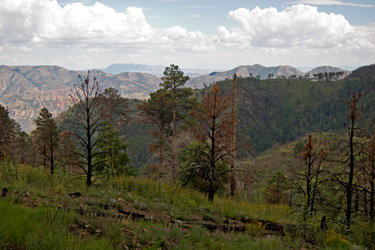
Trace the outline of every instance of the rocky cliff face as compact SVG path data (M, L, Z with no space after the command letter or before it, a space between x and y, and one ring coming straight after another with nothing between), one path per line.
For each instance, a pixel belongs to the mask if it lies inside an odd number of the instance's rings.
M38 115L41 108L45 107L55 115L68 108L70 104L69 93L70 93L74 83L79 82L78 75L86 76L87 72L73 71L56 66L0 66L0 104L8 108L10 112L11 117L17 121L26 132L30 132L34 127L33 121ZM123 73L115 75L99 71L91 71L90 75L97 78L103 89L111 87L118 89L120 94L125 97L132 98L144 99L148 97L149 93L153 92L159 88L160 79L149 74L141 73Z

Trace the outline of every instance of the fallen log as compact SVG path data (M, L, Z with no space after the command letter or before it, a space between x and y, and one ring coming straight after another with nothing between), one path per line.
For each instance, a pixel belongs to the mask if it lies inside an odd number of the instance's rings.
M122 209L117 209L119 213L127 215L130 217L138 219L146 219L146 216L143 214L138 213L134 212L126 211Z
M208 230L213 231L221 231L226 232L230 231L235 232L242 232L246 231L246 225L222 224L200 223L189 223L184 221L178 220L170 219L170 223L179 227L187 228L191 228L193 226L200 226ZM139 213L130 211L123 210L118 208L117 211L121 214L112 213L108 213L93 211L85 210L82 208L78 209L71 209L80 214L84 215L88 215L104 217L108 217L122 219L129 218L133 220L138 219L153 221L157 221L151 217L148 217L144 214ZM285 225L278 223L272 222L268 220L259 220L245 219L243 218L239 219L229 218L232 220L237 222L241 222L245 224L254 223L258 223L263 225L265 230L269 231L276 232L283 234L285 229L291 230L296 227L293 225ZM71 210L64 208L58 208L65 210Z

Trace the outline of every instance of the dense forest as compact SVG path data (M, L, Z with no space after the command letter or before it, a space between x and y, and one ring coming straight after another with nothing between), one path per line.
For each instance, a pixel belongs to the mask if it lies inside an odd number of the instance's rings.
M56 248L69 249L82 240L81 248L150 249L216 249L220 248L261 249L299 249L303 248L344 249L375 249L375 132L373 127L375 90L375 65L362 67L343 79L328 78L308 79L292 77L261 80L257 77L236 77L212 84L202 89L186 88L185 83L190 79L174 64L165 69L159 88L146 101L124 99L115 88L103 89L99 81L88 72L77 79L70 95L72 107L55 118L46 108L41 109L33 131L29 134L23 132L15 120L10 119L7 107L0 106L0 186L3 192L0 202L0 210L10 218L13 210L30 215L21 223L31 225L16 233L17 229L10 226L10 219L0 221L0 248L9 249L50 248L53 237L60 246ZM48 225L33 229L37 222L31 220L35 216ZM93 216L116 218L94 222ZM48 236L43 230L46 226L53 232ZM95 247L88 242L95 238ZM62 229L68 237L60 235Z

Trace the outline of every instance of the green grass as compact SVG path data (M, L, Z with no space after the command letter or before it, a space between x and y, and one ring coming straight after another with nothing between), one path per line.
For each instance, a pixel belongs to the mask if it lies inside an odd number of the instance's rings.
M30 208L17 204L13 204L7 200L0 200L0 249L12 248L17 249L110 249L111 245L110 241L106 239L97 239L94 237L82 240L78 235L72 235L69 231L69 226L73 224L77 219L76 213L60 212L54 209L44 207Z
M353 228L354 233L343 238L337 235L342 233L332 225L328 226L334 230L329 241L326 235L319 227L319 215L306 224L301 224L298 214L292 214L288 206L255 203L245 199L227 197L218 193L213 203L208 202L205 195L194 190L177 188L176 186L165 183L159 186L159 182L152 179L120 176L112 179L111 182L97 182L90 188L85 187L85 179L74 179L60 172L51 178L39 169L26 166L18 166L17 180L13 168L0 168L0 188L8 187L8 197L0 197L0 249L123 249L127 247L131 249L299 249L303 248L326 249L339 249L354 245L365 246L372 246L368 235L374 228L368 228L366 222ZM208 231L198 225L203 222L222 224L226 217L268 220L285 224L296 224L297 230L286 231L284 236L268 233L261 228L252 228L245 232ZM59 210L58 207L68 207L72 209L83 208L92 211L112 212L116 210L106 210L98 205L88 205L88 203L99 204L108 204L134 210L167 218L150 221L98 217ZM186 221L197 225L187 228L169 224L169 218ZM78 191L82 193L82 197L77 199L70 198L67 194Z

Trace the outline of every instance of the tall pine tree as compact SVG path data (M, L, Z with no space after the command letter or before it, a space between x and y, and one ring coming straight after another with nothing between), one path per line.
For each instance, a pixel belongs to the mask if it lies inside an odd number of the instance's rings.
M42 108L40 112L38 117L34 121L36 128L32 133L34 140L34 144L37 149L37 153L42 156L43 160L43 166L50 169L50 174L53 175L55 170L56 160L58 155L58 151L59 133L57 129L56 123L50 112L46 108Z

